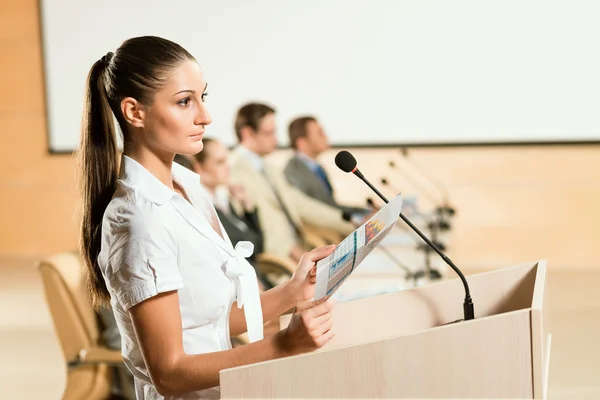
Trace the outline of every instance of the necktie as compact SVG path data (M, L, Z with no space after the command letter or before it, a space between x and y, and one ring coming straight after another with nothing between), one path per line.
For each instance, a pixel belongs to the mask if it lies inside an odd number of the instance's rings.
M323 167L319 164L318 163L315 171L318 177L319 177L330 194L332 194L333 190L326 173Z

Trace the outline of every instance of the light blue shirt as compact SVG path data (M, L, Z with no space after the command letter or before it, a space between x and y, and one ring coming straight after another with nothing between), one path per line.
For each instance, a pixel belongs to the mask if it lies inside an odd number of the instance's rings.
M312 171L316 173L318 170L320 166L318 162L303 153L299 152L296 152L296 156Z
M240 144L237 149L251 164L255 170L260 172L264 170L265 163L263 158L259 155L253 151L247 148Z

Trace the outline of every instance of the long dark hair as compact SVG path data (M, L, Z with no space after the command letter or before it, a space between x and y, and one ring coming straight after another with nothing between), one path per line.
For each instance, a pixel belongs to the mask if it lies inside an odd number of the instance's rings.
M104 213L115 191L118 174L118 152L114 120L116 116L124 143L129 142L127 123L121 111L121 103L124 98L131 97L144 105L151 105L156 91L166 83L170 72L184 61L194 59L186 50L179 45L163 38L147 36L128 39L114 53L110 52L94 63L88 74L83 115L81 143L79 147L81 204L82 208L80 251L87 269L87 289L93 305L97 308L109 301L110 297L97 261L100 250L102 222Z

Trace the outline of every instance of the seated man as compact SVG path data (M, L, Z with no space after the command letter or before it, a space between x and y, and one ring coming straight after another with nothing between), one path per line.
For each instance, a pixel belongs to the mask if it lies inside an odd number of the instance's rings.
M360 224L371 211L365 208L349 207L338 204L334 198L334 191L325 170L317 161L317 157L329 148L327 137L321 126L315 118L311 116L294 119L290 124L288 130L290 143L297 153L290 159L284 171L286 177L289 183L310 197L334 207L339 208L345 215L347 219L351 219L355 224Z
M263 229L265 251L283 257L290 257L297 262L304 251L311 248L306 238L305 224L332 230L344 236L354 231L354 225L345 220L339 209L315 200L289 185L282 173L271 166L263 158L275 150L277 145L274 109L266 105L255 103L244 105L237 113L235 128L239 146L230 154L232 181L243 184L258 209L260 224Z

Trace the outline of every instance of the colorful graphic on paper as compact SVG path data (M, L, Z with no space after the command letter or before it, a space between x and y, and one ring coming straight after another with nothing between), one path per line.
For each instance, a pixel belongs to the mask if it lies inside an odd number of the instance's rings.
M372 220L368 221L365 225L365 244L367 244L383 230L385 226L384 222L378 219L374 220Z
M337 246L333 254L332 264L329 268L329 272L327 290L326 294L329 295L336 289L353 270L356 262L357 242L357 233L356 231L351 235L349 236Z

